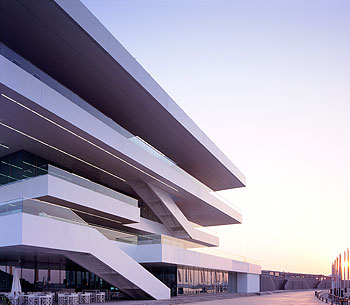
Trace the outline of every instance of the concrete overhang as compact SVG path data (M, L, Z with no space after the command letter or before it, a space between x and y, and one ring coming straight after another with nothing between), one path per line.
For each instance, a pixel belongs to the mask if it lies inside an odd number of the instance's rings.
M194 250L178 247L166 244L140 245L133 245L121 244L120 247L138 262L142 264L167 264L183 266L195 266L200 268L204 268L222 270L233 272L256 274L261 274L261 266L256 263L245 262L209 254L198 252Z
M220 190L245 186L245 177L169 96L79 0L0 0L1 16L1 40L23 56L82 97L95 107L134 134L145 140L174 161L183 169L213 190Z
M9 149L0 146L0 157L22 149L58 164L77 174L96 182L124 192L129 195L134 193L126 181L137 179L156 184L181 200L177 203L188 220L203 226L209 226L240 223L242 219L241 214L234 208L228 205L211 194L209 189L184 171L180 171L152 156L132 142L76 105L36 78L0 55L0 125L0 143L7 145ZM117 178L122 177L124 181Z
M72 209L76 212L78 211L88 215L92 215L95 222L101 219L110 219L112 222L120 224L132 224L140 222L140 209L137 207L108 196L104 195L67 181L55 176L49 175L43 175L7 184L0 186L0 198L2 202L8 201L21 198L33 198L52 203Z

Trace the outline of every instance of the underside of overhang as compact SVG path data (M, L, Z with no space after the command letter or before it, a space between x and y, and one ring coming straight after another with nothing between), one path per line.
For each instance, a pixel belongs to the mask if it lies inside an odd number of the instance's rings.
M134 134L141 137L177 163L177 165L206 185L214 190L219 190L244 186L245 178L240 172L171 99L146 72L139 65L84 6L77 0L56 1L50 0L0 0L1 18L1 40L10 47L79 95L95 107ZM165 99L161 102L143 85L113 57L70 16L73 12L64 11L61 6L64 2L66 8L72 5L82 20L96 29L97 34L106 35L111 41L109 47L131 62L129 67L136 67L135 71L142 72L138 79L143 78ZM178 113L178 117L172 114L165 108L163 104L171 104L174 109L173 113ZM179 121L187 121L185 125Z
M177 186L138 163L82 131L12 90L0 84L1 95L0 100L0 127L1 143L5 146L0 146L0 157L21 150L25 150L57 164L66 169L96 182L138 198L127 182L132 180L139 179L146 182L151 182L161 188L166 188L166 191L180 198L182 203L180 207L188 220L205 226L238 223L240 219L236 219L217 208L182 190L174 190ZM55 122L91 141L105 150L100 149L81 139L52 123ZM24 108L4 97L5 94L26 107ZM38 113L53 121L51 122L35 114ZM122 157L127 163L121 161L113 156ZM112 154L104 152L109 150ZM162 180L166 185L162 184Z

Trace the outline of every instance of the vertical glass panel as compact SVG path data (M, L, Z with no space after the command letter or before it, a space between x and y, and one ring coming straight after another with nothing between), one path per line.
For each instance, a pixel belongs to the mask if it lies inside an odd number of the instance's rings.
M50 270L50 282L53 284L59 284L60 282L60 271L58 270Z
M76 285L79 289L81 287L82 283L82 272L80 271L76 271Z
M0 185L12 182L17 181L31 177L34 177L38 175L42 175L47 173L47 161L28 152L21 150L0 159Z
M48 270L39 269L38 277L38 281L44 283L46 283L48 278Z
M9 155L10 156L5 156L0 159L0 179L1 183L0 184L4 184L16 181L11 175L11 156Z
M25 151L21 151L21 164L19 165L22 169L22 172L21 179L23 179L36 176L36 157L33 155Z
M184 282L184 269L182 267L178 267L178 276L177 283L179 284L183 284Z
M194 288L198 288L199 284L199 270L198 268L194 268L193 271L194 278L193 279L193 284Z
M60 282L58 283L63 284L66 280L66 271L64 270L60 270Z
M36 170L36 174L37 176L47 174L48 168L48 161L39 157L37 157L36 160L36 166L37 166Z
M34 269L30 269L22 268L22 277L21 275L22 279L23 279L28 282L33 284L34 282L35 274Z

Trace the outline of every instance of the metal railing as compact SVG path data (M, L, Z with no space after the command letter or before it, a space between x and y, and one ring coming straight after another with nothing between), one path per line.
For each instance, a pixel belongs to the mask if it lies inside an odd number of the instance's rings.
M228 259L235 261L243 262L253 264L260 265L260 264L259 260L243 256L228 252L226 252L216 248L207 247L205 248L199 248L189 249L192 251L199 252L201 253L215 256Z
M72 223L82 225L89 226L87 222L86 222L80 217L70 209L68 208L51 203L49 203L34 199L20 198L8 201L0 203L0 216L12 215L13 214L24 213L42 217L54 219Z
M33 164L22 161L26 165L35 168L40 171L40 174L28 177L13 179L16 180L5 184L7 185L19 182L25 180L48 174L80 186L118 200L136 207L138 207L138 200L126 195L85 178L78 175L61 169L52 165L48 164L43 165L39 167Z
M107 196L121 201L128 204L138 207L138 200L118 192L107 187L103 186L88 179L72 173L66 171L58 168L49 164L48 167L48 174L70 182L77 185L84 187L99 193Z
M152 234L147 235L135 234L111 228L104 227L91 223L89 223L75 213L72 209L51 203L35 199L21 198L0 203L0 217L20 213L24 213L33 215L71 223L90 227L95 229L98 231L110 240L137 245L156 244L165 244L186 249L192 251L196 251L202 253L249 263L258 264L258 261L242 256L237 255L212 248L197 248L199 245L192 242L183 240L168 236ZM84 212L76 210L78 212Z

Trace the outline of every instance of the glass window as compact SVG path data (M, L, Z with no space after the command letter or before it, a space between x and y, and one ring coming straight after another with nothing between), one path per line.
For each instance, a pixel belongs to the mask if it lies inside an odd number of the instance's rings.
M15 179L12 179L11 176L10 163L11 165L11 158L10 156L6 156L0 159L0 185L9 183L15 181Z
M182 284L183 274L183 269L180 267L179 266L177 273L177 282L178 284Z
M30 283L34 283L34 279L35 275L34 269L30 269L22 268L22 273L21 278L22 278L26 281Z

